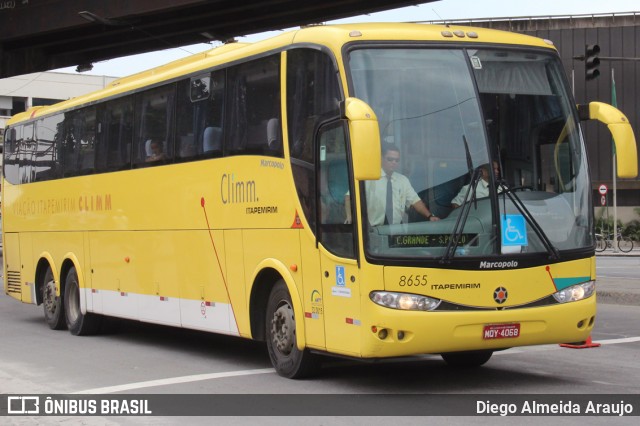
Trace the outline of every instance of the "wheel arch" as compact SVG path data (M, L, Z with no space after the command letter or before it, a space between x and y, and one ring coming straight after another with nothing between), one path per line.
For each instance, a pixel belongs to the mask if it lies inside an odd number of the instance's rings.
M265 332L266 311L269 296L272 289L281 278L287 287L292 301L296 323L297 346L301 350L305 349L306 343L304 324L304 311L299 292L294 279L285 265L274 259L267 259L260 263L255 270L253 276L249 302L249 308L251 332L252 338L256 340L264 341L266 337Z
M61 294L61 284L57 267L50 253L44 252L40 254L38 262L36 266L34 283L36 287L35 291L37 306L43 303L42 289L44 284L44 279L47 268L51 269L53 277L57 281L56 292L59 297Z
M82 314L86 314L86 303L82 289L85 288L85 284L83 272L81 268L79 267L80 263L76 255L70 252L65 255L61 268L60 275L60 282L61 287L65 285L65 280L68 273L71 268L74 267L76 271L80 293L80 306Z

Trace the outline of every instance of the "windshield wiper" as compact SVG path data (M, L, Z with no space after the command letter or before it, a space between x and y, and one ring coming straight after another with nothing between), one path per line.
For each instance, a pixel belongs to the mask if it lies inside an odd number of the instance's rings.
M559 250L554 246L544 231L533 217L533 216L521 199L516 194L514 189L508 187L503 180L498 182L498 189L502 188L503 201L504 203L504 196L506 195L522 215L541 241L549 255L550 259L554 260L558 260L560 256ZM506 216L506 208L505 206L504 211Z
M477 208L477 198L476 189L482 175L480 167L474 169L466 137L462 135L470 178L470 181L464 197L465 201L461 208L462 210L457 219L451 234L443 256L439 263L449 263L454 256L464 229L472 204Z
M444 255L440 261L440 263L448 263L454 256L457 248L470 212L472 205L477 209L477 198L476 189L482 175L480 167L473 171L472 177L466 192L464 200L466 200L460 208L461 212L457 219L446 247Z

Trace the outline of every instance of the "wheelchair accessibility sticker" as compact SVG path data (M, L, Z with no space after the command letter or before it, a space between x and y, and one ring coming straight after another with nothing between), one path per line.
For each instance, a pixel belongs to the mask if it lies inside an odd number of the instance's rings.
M344 266L336 266L335 271L335 283L336 285L332 287L332 295L340 297L347 297L347 298L351 297L351 289L346 286L345 277L345 270Z
M528 245L525 218L521 215L501 215L502 243L503 246L524 246Z
M336 285L340 287L344 287L345 285L345 270L344 266L336 266Z

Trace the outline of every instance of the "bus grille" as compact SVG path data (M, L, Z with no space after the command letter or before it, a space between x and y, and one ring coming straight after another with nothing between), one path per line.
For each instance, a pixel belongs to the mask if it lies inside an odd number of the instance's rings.
M21 294L21 275L19 271L7 271L7 293Z

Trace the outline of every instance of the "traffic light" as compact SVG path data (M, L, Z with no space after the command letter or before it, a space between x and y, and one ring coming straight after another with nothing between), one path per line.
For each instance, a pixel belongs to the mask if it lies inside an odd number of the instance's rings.
M598 56L600 52L600 47L596 44L591 45L585 45L585 77L587 81L595 79L600 75L599 67L600 63L600 60Z

